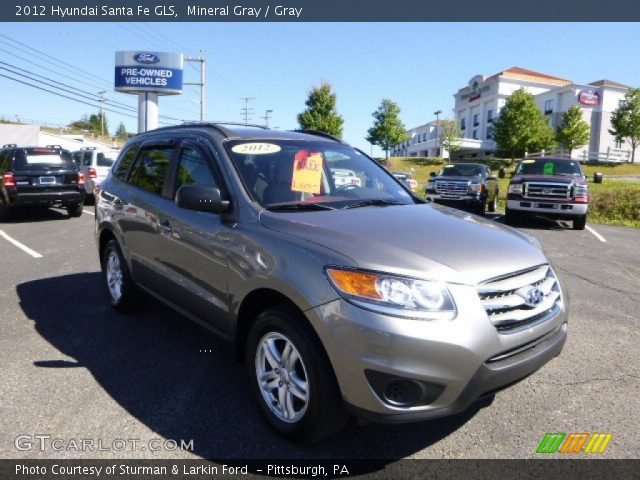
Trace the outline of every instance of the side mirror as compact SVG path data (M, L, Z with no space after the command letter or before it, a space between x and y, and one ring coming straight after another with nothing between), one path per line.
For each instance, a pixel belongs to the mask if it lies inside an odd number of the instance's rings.
M175 201L178 207L189 210L221 214L227 212L231 202L222 199L220 189L213 187L198 185L185 185L178 189Z
M432 171L431 171L429 175L432 179L433 178L436 177L436 173Z
M488 180L496 180L499 178L495 175L490 175L486 178L488 178Z
M498 173L498 177L501 178L505 178L506 176L506 171L504 167L503 167L499 169Z

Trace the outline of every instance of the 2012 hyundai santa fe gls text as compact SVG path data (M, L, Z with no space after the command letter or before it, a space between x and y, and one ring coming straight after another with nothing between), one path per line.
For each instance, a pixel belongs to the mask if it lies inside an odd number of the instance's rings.
M141 288L193 320L236 343L238 358L245 362L255 399L270 425L288 438L304 442L316 442L339 430L350 413L375 421L401 422L435 418L463 411L481 396L487 395L534 372L561 351L567 334L567 295L536 240L516 230L463 212L423 203L377 163L358 150L323 134L276 131L205 124L192 124L154 130L129 139L111 173L101 185L96 204L96 236L108 294L113 307L123 311L133 307ZM360 182L336 184L332 172L354 171Z

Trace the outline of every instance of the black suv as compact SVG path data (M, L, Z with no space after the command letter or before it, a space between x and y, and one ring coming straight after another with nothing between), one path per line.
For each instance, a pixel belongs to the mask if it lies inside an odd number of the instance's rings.
M478 214L483 215L487 209L490 212L496 212L499 193L497 177L492 175L487 165L476 163L456 163L445 165L437 175L433 171L426 187L426 193L427 199L437 203L460 208L466 208Z
M62 207L66 208L70 216L77 217L82 214L85 193L84 176L79 170L70 153L58 146L38 147L19 147L14 144L9 144L0 149L0 217L8 217L13 211L13 207Z

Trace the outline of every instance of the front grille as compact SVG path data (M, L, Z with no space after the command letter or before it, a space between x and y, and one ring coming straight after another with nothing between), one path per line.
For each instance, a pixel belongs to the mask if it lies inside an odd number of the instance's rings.
M444 181L435 181L435 187L436 193L446 195L465 195L468 190L468 182Z
M571 184L538 182L525 182L523 186L523 197L528 198L551 199L562 200L571 199Z
M550 266L545 264L482 282L477 288L481 302L491 322L500 333L510 333L532 325L545 322L556 315L560 311L561 295L560 288L556 277ZM537 289L542 293L537 297L538 302L527 302L528 293L540 293L532 290Z

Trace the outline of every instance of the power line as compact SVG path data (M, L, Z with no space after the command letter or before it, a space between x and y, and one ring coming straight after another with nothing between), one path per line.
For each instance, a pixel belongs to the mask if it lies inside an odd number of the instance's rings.
M54 57L41 51L29 46L10 37L4 34L0 33L0 37L1 36L36 53L40 55L51 59L55 61L73 69L84 73L94 78L103 83L110 85L110 83L105 81L100 77L95 75L90 72L86 71Z

